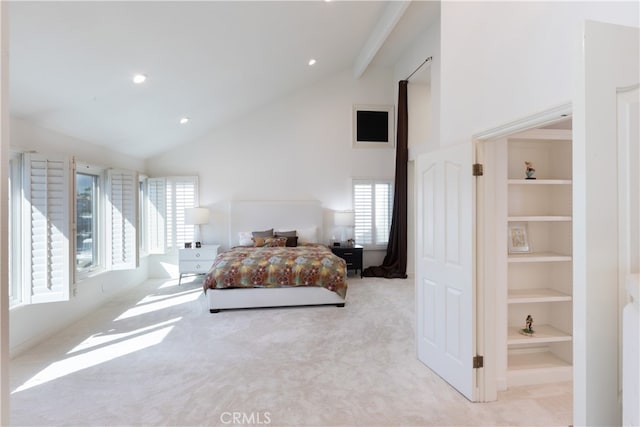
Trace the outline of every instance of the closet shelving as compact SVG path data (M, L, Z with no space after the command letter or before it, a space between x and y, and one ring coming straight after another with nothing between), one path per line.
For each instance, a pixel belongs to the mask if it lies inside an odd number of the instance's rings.
M506 202L506 228L515 223L526 224L530 250L526 253L507 253L505 266L507 283L507 329L506 340L507 362L506 386L513 386L555 381L571 380L572 374L572 201L572 165L571 130L536 129L509 137L506 142L507 157ZM528 314L533 317L535 334L531 336L520 334ZM524 166L525 160L533 163L536 179L525 179Z

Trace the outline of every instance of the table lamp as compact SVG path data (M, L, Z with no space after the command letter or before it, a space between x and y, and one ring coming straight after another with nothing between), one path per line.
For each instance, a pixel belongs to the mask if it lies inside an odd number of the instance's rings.
M196 248L200 242L200 225L209 223L209 208L195 207L193 208L187 208L184 210L185 220L186 225L195 225L195 232Z
M347 241L348 237L348 230L354 226L355 216L353 211L339 211L334 213L334 221L335 225L341 227L341 244Z

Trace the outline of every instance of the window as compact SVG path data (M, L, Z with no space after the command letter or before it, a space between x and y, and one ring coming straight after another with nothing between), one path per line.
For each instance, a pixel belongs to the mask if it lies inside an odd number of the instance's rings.
M166 248L166 178L147 178L147 213L148 217L147 222L148 238L147 247L150 254L161 254L165 252Z
M107 170L85 165L78 165L76 176L76 237L76 279L82 279L97 271L106 270L132 269L138 267L137 224L138 209L137 201L138 176L136 172L124 170L112 169Z
M196 195L197 196L197 177L175 177L168 179L166 191L167 191L167 244L168 248L179 248L184 247L184 242L193 242L195 239L195 227L192 225L185 225L185 220L184 212L186 208L197 207Z
M123 170L106 170L81 164L76 173L73 160L64 156L54 156L35 153L12 153L9 162L9 229L10 237L9 266L9 295L11 307L26 304L66 301L70 298L74 276L79 279L97 271L124 268L135 268L137 264L137 230L138 212L137 173Z
M113 169L106 170L86 165L78 165L76 176L76 254L76 279L82 279L97 271L106 270L132 269L138 267L138 247L137 243L138 217L138 174L132 171Z
M353 200L355 216L355 241L366 248L382 248L387 246L391 223L393 200L393 185L391 180L361 179L353 179Z
M85 276L89 273L96 270L101 266L99 248L101 243L100 232L100 205L99 203L100 175L93 173L88 173L89 167L82 167L83 172L76 173L76 252L76 269L79 278Z
M23 161L21 153L11 153L9 163L9 200L8 209L9 225L8 230L9 236L9 254L8 258L9 274L9 302L10 306L19 305L22 301L22 296L20 284L22 279L21 265L22 243L22 223L21 219L22 215L22 163Z
M148 253L148 249L147 244L148 240L147 233L148 203L148 196L147 177L141 176L138 183L138 248L140 253L144 254Z
M147 178L147 211L148 247L149 253L158 254L184 247L184 243L193 241L195 237L195 226L184 224L184 209L198 206L198 179L194 176L181 177Z

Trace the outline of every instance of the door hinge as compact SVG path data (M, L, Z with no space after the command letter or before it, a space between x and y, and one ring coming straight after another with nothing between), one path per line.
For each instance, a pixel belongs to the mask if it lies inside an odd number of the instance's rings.
M474 356L473 359L473 369L483 368L484 366L484 361L483 356Z
M476 163L478 164L473 164L473 176L483 176L483 166L484 165Z

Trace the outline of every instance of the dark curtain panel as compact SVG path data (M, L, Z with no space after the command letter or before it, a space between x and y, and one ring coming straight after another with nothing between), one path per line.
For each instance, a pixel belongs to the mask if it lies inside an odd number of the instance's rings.
M407 89L408 81L402 79L399 83L398 109L396 162L392 220L386 255L383 261L382 265L369 267L363 271L363 276L372 277L397 278L407 278L406 270L407 262L407 180L408 158L408 126L407 103Z

